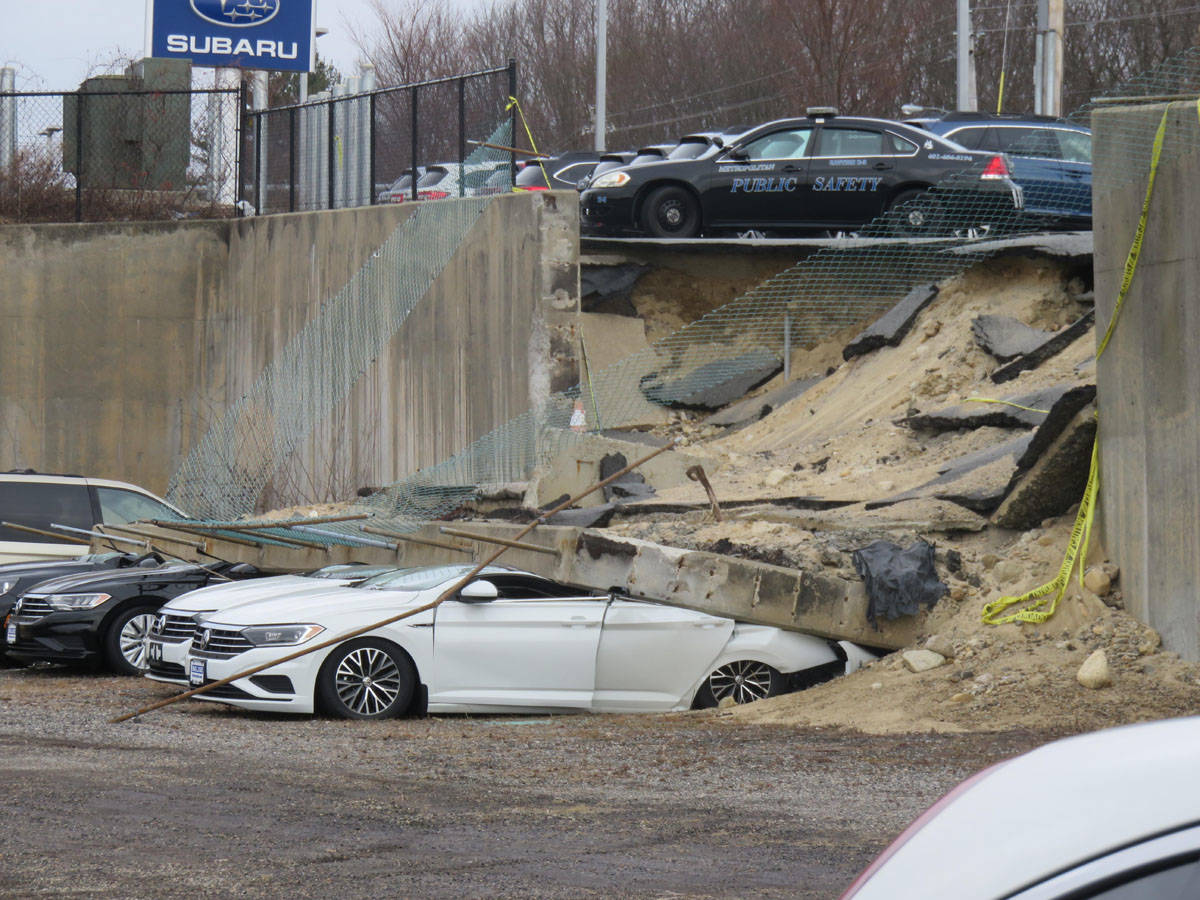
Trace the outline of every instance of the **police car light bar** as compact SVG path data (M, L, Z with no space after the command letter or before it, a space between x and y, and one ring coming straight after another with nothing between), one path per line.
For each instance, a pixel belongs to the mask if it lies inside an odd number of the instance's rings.
M806 108L806 115L809 117L824 116L833 117L838 115L838 111L836 107L819 107L815 106Z

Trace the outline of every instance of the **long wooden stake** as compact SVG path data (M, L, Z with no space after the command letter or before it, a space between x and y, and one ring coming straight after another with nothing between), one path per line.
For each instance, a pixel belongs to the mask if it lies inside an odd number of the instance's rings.
M502 546L485 561L477 564L470 572L428 604L337 636L277 659L181 693L112 719L111 723L120 723L258 673L267 669L357 637L380 628L434 609L456 594L483 570L507 551L507 547ZM673 441L618 471L577 495L564 501L532 522L513 539L519 541L552 516L676 446Z
M512 549L516 549L554 555L559 553L556 549L539 545L469 532L451 528L442 527L438 530L443 534L467 539L483 543L488 543L502 546Z

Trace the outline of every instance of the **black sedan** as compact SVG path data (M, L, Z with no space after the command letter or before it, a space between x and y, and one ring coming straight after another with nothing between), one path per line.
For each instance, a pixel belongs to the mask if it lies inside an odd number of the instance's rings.
M260 576L259 571L250 565L219 562L207 568L183 562L147 568L137 566L67 575L36 584L20 596L9 619L6 634L9 657L25 662L100 663L118 674L141 675L147 668L145 641L159 607L183 593L216 583Z
M583 232L607 234L635 233L680 238L721 231L855 230L895 207L896 233L919 236L938 234L941 227L956 217L945 207L952 198L982 224L1009 219L1024 205L1020 188L1008 177L1007 163L1002 154L971 152L954 143L902 123L881 119L838 116L834 110L812 109L806 117L774 121L749 130L724 147L715 144L698 158L652 162L618 168L594 178L580 196ZM937 197L921 197L931 186L941 184Z

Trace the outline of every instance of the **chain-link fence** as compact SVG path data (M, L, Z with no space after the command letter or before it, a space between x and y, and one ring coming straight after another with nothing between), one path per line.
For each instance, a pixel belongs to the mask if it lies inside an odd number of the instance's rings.
M246 134L246 161L243 195L260 214L368 205L373 203L483 195L511 190L516 157L512 152L479 161L474 153L480 142L511 145L516 113L507 102L516 92L517 63L510 60L508 65L459 76L375 90L355 78L303 104L250 112ZM496 123L503 118L509 123L506 132L495 135Z
M133 220L231 216L236 214L241 90L87 90L71 93L0 92L0 223Z

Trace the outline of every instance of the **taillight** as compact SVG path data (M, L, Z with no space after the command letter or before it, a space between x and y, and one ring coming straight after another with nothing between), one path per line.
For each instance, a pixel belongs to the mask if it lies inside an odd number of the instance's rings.
M985 166L980 176L981 180L997 180L1010 176L1010 171L1004 158L1002 155L994 155Z
M425 200L435 200L446 199L451 195L447 192L443 191L426 190L418 192L418 199Z
M838 900L850 900L890 858L896 854L908 841L949 804L987 776L1012 760L1006 760L995 764L977 773L959 784L912 822L871 864L867 869L862 872Z
M549 190L549 188L545 186L541 185L531 185L529 186L520 186L522 190L537 191L542 191Z

